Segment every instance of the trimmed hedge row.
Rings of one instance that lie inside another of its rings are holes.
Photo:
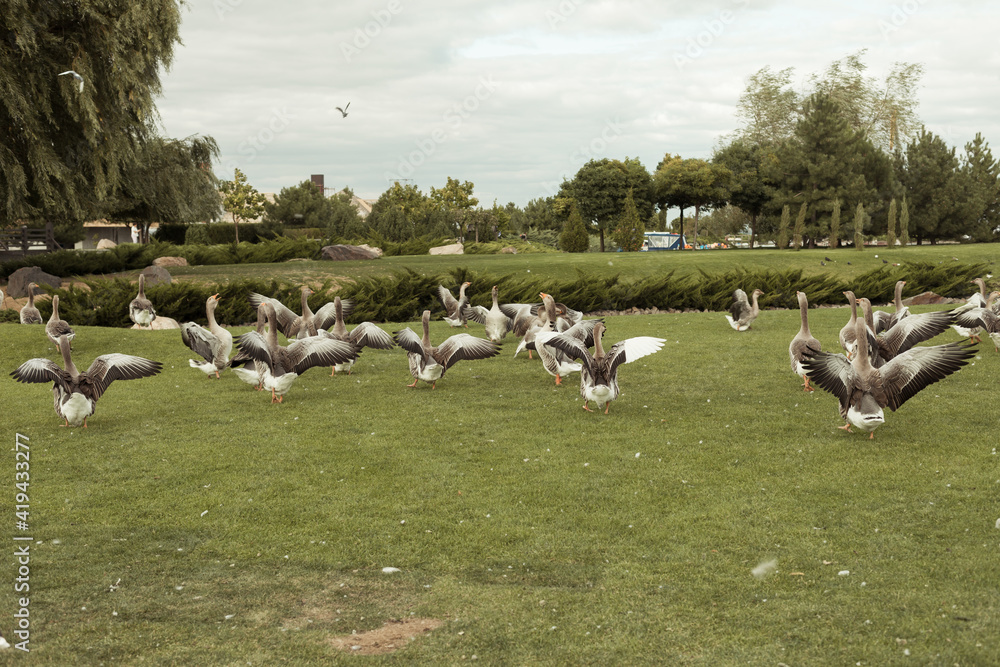
[[[900,267],[884,267],[862,275],[848,285],[826,275],[804,276],[802,270],[752,271],[740,268],[720,274],[676,277],[674,271],[625,283],[616,276],[596,279],[578,271],[575,278],[559,281],[525,277],[521,274],[495,275],[456,268],[443,275],[424,275],[408,269],[388,275],[367,278],[334,289],[330,280],[317,289],[308,302],[314,311],[338,295],[357,303],[349,321],[399,322],[416,320],[428,308],[436,319],[444,313],[436,293],[439,283],[455,291],[462,282],[471,281],[470,302],[475,305],[491,306],[490,287],[498,285],[502,302],[537,303],[541,290],[552,294],[559,300],[581,311],[644,309],[689,309],[717,311],[728,309],[735,288],[764,290],[761,307],[798,308],[796,290],[807,292],[812,305],[847,303],[843,291],[850,289],[877,302],[891,302],[896,281],[906,280],[905,296],[932,291],[944,296],[963,297],[971,292],[969,281],[986,273],[986,264],[954,265],[945,268],[927,264],[905,264]],[[300,286],[276,280],[243,280],[210,286],[184,282],[148,287],[146,293],[160,314],[183,321],[205,322],[205,302],[212,293],[221,295],[216,319],[227,324],[249,324],[257,318],[246,297],[254,291],[277,299],[296,312],[300,312]],[[60,296],[61,316],[72,324],[116,327],[129,326],[128,305],[135,295],[135,284],[122,277],[112,279],[86,281],[88,288],[74,287],[54,292]],[[51,312],[48,299],[36,302],[45,319]]]

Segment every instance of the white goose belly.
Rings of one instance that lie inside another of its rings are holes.
[[[875,412],[868,410],[860,410],[852,406],[848,410],[847,415],[847,419],[850,424],[865,432],[872,432],[879,426],[884,423],[884,411],[880,408]]]
[[[61,416],[68,421],[71,426],[80,426],[84,421],[88,417],[94,412],[94,404],[86,397],[80,393],[72,393],[68,399],[60,404],[60,408]]]

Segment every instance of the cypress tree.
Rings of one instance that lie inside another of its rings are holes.
[[[865,213],[863,204],[860,201],[856,209],[854,221],[854,241],[855,249],[860,250],[864,250],[864,244],[863,229],[865,218]]]
[[[790,210],[788,205],[785,205],[782,210],[776,242],[777,247],[780,249],[786,249],[788,246],[788,231],[790,220]]]
[[[578,253],[587,251],[589,247],[589,237],[581,215],[575,203],[571,204],[570,212],[559,238],[559,245],[560,249],[566,252]]]
[[[888,214],[887,241],[887,248],[894,248],[896,243],[896,219],[897,213],[896,209],[897,205],[894,197],[890,203]]]
[[[841,216],[841,202],[839,198],[834,200],[830,225],[829,248],[836,249],[839,245],[840,218]]]
[[[640,220],[633,196],[633,192],[630,187],[626,196],[622,213],[617,226],[612,233],[612,237],[616,244],[625,252],[635,252],[641,248],[644,237],[644,227]]]
[[[903,247],[907,246],[909,242],[909,213],[906,195],[904,193],[900,215],[900,229],[899,240]]]
[[[798,213],[795,223],[793,237],[793,246],[795,250],[799,250],[802,245],[807,207],[807,203],[803,202]]]

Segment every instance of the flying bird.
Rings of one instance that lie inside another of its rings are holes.
[[[79,92],[83,93],[82,92],[84,88],[84,80],[82,76],[73,70],[69,70],[61,73],[58,76],[70,75],[79,82]]]
[[[339,107],[339,106],[334,108],[341,113],[342,117],[346,118],[348,114],[347,110],[350,106],[350,102],[348,102],[343,108]]]

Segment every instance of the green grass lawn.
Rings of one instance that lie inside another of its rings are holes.
[[[57,358],[40,327],[1,325],[3,437],[13,451],[16,432],[30,437],[31,661],[46,664],[346,664],[356,662],[454,664],[473,660],[488,664],[995,664],[1000,641],[1000,460],[996,454],[1000,357],[988,342],[968,367],[912,398],[869,439],[841,431],[836,399],[822,391],[807,395],[788,364],[787,347],[798,328],[798,311],[764,311],[750,332],[734,333],[719,312],[609,317],[606,343],[643,334],[668,340],[661,352],[620,368],[623,394],[606,415],[583,412],[576,374],[559,388],[536,360],[513,356],[514,338],[491,360],[458,363],[433,389],[422,383],[412,390],[404,352],[366,350],[350,377],[311,369],[277,406],[229,373],[214,381],[192,368],[178,332],[78,328],[73,358],[84,369],[96,355],[113,351],[147,356],[165,363],[158,377],[112,384],[85,430],[60,428],[47,385],[20,385],[5,375],[31,357]],[[332,642],[412,617],[443,622],[396,653],[362,658],[332,647]],[[607,257],[614,263],[766,258],[805,253],[709,253]],[[810,311],[813,333],[832,351],[847,310],[826,307]],[[13,643],[15,558],[10,555],[0,631]],[[6,517],[14,537],[15,454],[8,452]],[[456,331],[439,321],[430,325],[437,343]],[[750,570],[773,559],[776,569],[758,580]],[[9,650],[0,662],[17,663],[20,651]],[[934,342],[959,340],[950,330]]]
[[[623,253],[421,256],[384,257],[376,261],[331,262],[327,261],[295,261],[272,265],[257,264],[180,267],[169,269],[172,275],[179,278],[215,282],[279,274],[291,280],[307,283],[319,283],[329,279],[339,282],[389,273],[407,267],[419,273],[445,274],[452,267],[467,267],[479,273],[501,274],[528,272],[541,276],[563,279],[579,270],[596,277],[620,276],[627,280],[673,270],[682,276],[702,270],[709,274],[727,271],[739,266],[780,270],[799,267],[808,275],[827,273],[848,279],[883,266],[883,260],[893,263],[912,262],[953,262],[956,256],[963,264],[993,263],[1000,257],[996,244],[973,245],[919,246],[891,250],[870,248],[860,252],[852,249],[784,251],[765,249],[670,252],[666,251]],[[834,261],[823,266],[826,256]]]

